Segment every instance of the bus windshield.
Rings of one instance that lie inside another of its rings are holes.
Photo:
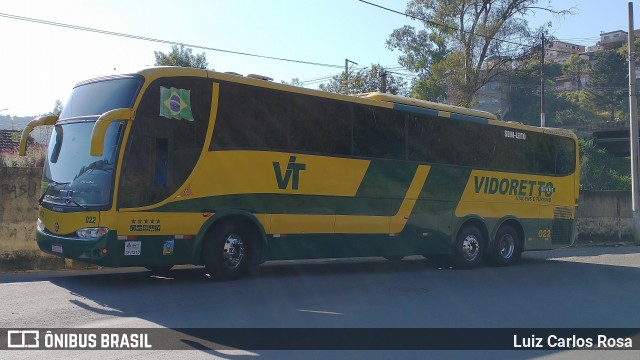
[[[76,86],[73,90],[60,115],[60,119],[73,118],[83,116],[100,115],[112,109],[125,108],[131,108],[136,96],[142,82],[140,79],[133,77],[118,78],[96,81]]]
[[[42,195],[41,201],[42,205],[68,206],[68,210],[85,210],[89,208],[105,208],[110,204],[114,180],[114,171],[117,158],[117,152],[122,138],[121,134],[124,128],[122,122],[113,122],[106,132],[103,155],[99,157],[90,156],[90,142],[94,121],[87,121],[60,124],[56,125],[53,131],[49,145],[44,170],[44,180],[48,185]]]
[[[90,156],[90,144],[92,131],[98,116],[110,110],[121,108],[131,108],[142,83],[142,79],[138,76],[132,75],[120,77],[106,78],[83,83],[76,86],[66,104],[52,133],[45,162],[43,181],[47,184],[40,201],[43,206],[54,205],[59,208],[64,206],[65,211],[77,211],[89,209],[104,209],[111,204],[113,189],[115,164],[124,126],[121,122],[112,122],[105,135],[103,155],[98,157]]]

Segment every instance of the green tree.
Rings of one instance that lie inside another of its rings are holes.
[[[281,81],[282,84],[294,86],[301,87],[303,87],[303,85],[299,78],[292,78],[291,82]]]
[[[592,138],[588,140],[581,139],[579,143],[580,149],[580,158],[581,168],[580,181],[582,188],[590,190],[631,190],[631,175],[630,162],[628,158],[617,158],[606,152],[606,150],[596,147]]]
[[[173,66],[188,67],[206,69],[208,64],[205,53],[193,55],[191,48],[187,48],[183,45],[178,46],[173,44],[170,52],[166,54],[160,51],[154,51],[155,59],[155,66]]]
[[[558,93],[554,96],[556,100],[552,110],[551,116],[554,126],[581,125],[599,122],[605,120],[592,111],[587,104],[585,90],[576,90],[578,91],[562,92]]]
[[[562,70],[563,74],[571,78],[573,87],[578,90],[582,89],[582,83],[581,78],[584,73],[588,70],[589,66],[589,61],[581,56],[576,54],[572,54],[569,58],[566,64],[562,65]]]
[[[521,63],[520,68],[511,72],[511,85],[509,91],[509,97],[511,105],[510,111],[505,115],[504,119],[522,122],[529,125],[540,126],[540,62],[535,60]],[[552,90],[555,84],[550,80],[545,80],[545,114],[549,114],[553,112],[554,105],[556,104],[556,93]],[[545,64],[545,79],[549,79],[557,76],[561,74],[561,65],[555,63]],[[552,119],[551,115],[546,118]]]
[[[477,91],[494,77],[510,71],[514,60],[523,54],[523,45],[528,46],[535,44],[542,29],[534,33],[529,27],[526,16],[538,11],[545,11],[560,15],[568,14],[568,11],[558,11],[550,7],[537,6],[539,0],[409,0],[406,14],[422,22],[424,29],[418,31],[409,25],[393,31],[386,44],[389,49],[398,50],[404,54],[399,57],[400,64],[421,74],[421,82],[428,81],[423,84],[413,84],[423,90],[413,92],[419,94],[429,94],[436,93],[444,89],[449,96],[449,102],[464,106],[471,105]]]
[[[406,95],[406,83],[400,76],[395,76],[391,73],[385,72],[379,64],[372,64],[370,68],[358,70],[355,73],[349,74],[347,83],[347,77],[344,72],[331,78],[328,83],[319,85],[319,90],[330,92],[344,94],[347,92],[347,84],[348,84],[348,94],[357,94],[371,92],[382,91],[382,76],[386,76],[386,92],[395,95]]]
[[[48,114],[53,115],[59,116],[63,110],[64,107],[62,102],[60,100],[56,100],[54,106],[53,110]]]
[[[596,59],[591,68],[591,76],[587,85],[587,100],[594,111],[603,111],[609,114],[609,120],[614,121],[616,118],[616,113],[624,113],[625,103],[628,93],[628,87],[627,62],[624,56],[614,50],[605,50],[597,53]]]

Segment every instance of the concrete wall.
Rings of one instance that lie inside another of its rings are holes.
[[[19,250],[32,250],[36,249],[34,237],[38,210],[38,201],[40,194],[40,187],[42,175],[42,169],[36,168],[0,167],[0,252],[11,252]]]
[[[576,215],[578,235],[576,242],[580,243],[591,243],[614,242],[633,241],[632,234],[632,200],[630,191],[582,191],[580,195],[579,204]]]
[[[42,253],[38,248],[35,241],[36,221],[38,214],[38,201],[40,194],[42,172],[40,168],[0,167],[0,271],[15,270],[47,269],[64,267],[64,260]]]
[[[0,167],[0,271],[11,269],[26,269],[60,267],[64,266],[64,262],[59,258],[47,255],[39,251],[35,242],[35,230],[38,213],[38,203],[42,173],[42,169],[36,168]],[[585,191],[581,193],[577,215],[578,243],[598,243],[632,241],[631,204],[631,192],[617,191]]]

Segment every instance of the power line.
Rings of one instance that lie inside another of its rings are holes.
[[[121,37],[173,45],[183,45],[188,47],[226,53],[260,58],[281,61],[334,68],[342,68],[342,65],[337,65],[314,62],[262,55],[210,47],[166,40],[129,34],[75,25],[50,21],[46,20],[27,17],[4,13],[0,13],[0,17],[52,26],[97,33],[101,34]]]
[[[461,31],[465,33],[480,36],[486,38],[490,40],[494,40],[514,45],[525,47],[534,48],[535,46],[519,43],[513,41],[492,37],[474,32],[462,29],[457,28],[446,24],[442,24],[435,21],[422,18],[392,9],[373,3],[363,0],[359,0],[359,1],[372,6],[394,13],[422,21],[423,22],[436,26],[445,28],[456,31]]]

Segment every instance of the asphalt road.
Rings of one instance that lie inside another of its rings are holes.
[[[379,258],[264,263],[258,276],[231,282],[208,282],[202,268],[181,266],[166,277],[153,276],[144,269],[110,269],[0,274],[0,328],[296,328],[640,328],[640,247],[593,247],[526,253],[519,265],[506,268],[484,266],[473,270],[454,270],[418,257],[395,263]],[[315,351],[216,350],[194,344],[191,351],[152,351],[1,351],[0,359],[62,358],[173,359],[213,358],[234,359],[278,359],[282,358],[319,359],[389,358],[556,359],[639,359],[640,351]]]

